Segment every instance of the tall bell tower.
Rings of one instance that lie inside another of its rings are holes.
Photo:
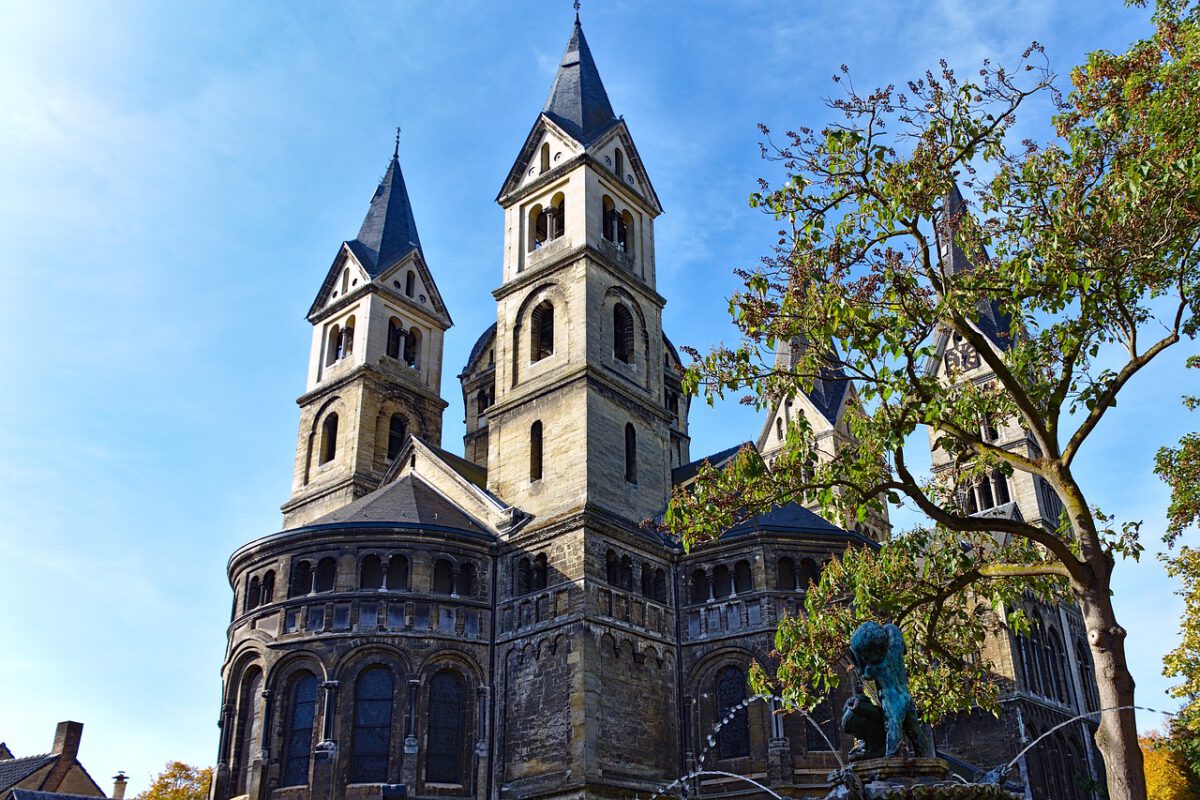
[[[660,325],[664,300],[655,289],[654,221],[662,210],[625,122],[614,114],[578,19],[548,98],[497,198],[505,213],[503,284],[493,293],[498,301],[495,402],[489,410],[489,489],[542,519],[596,506],[635,521],[652,516],[662,510],[669,492],[673,418],[664,401],[664,360],[668,354]]]
[[[443,410],[447,405],[440,395],[443,336],[452,323],[424,257],[398,157],[398,138],[396,149],[374,196],[356,239],[343,241],[307,316],[313,328],[306,392],[298,399],[301,415],[291,498],[282,506],[285,529],[303,525],[377,488],[387,468],[410,434],[440,445]]]

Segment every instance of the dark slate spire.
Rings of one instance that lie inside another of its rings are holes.
[[[367,256],[370,263],[364,264],[374,277],[397,260],[414,249],[421,250],[416,226],[398,158],[398,143],[397,149],[381,182],[372,199],[370,207],[356,239],[350,243],[357,257]]]
[[[577,16],[568,44],[545,105],[543,112],[585,147],[609,129],[617,121]]]
[[[939,229],[939,254],[944,273],[948,275],[957,275],[973,269],[974,265],[956,241],[954,232],[963,215],[969,213],[963,197],[956,182],[952,182],[951,187],[943,199],[942,208],[944,223],[948,230]],[[979,329],[992,340],[1000,349],[1005,350],[1011,345],[1012,318],[1002,311],[997,301],[980,299],[977,304]],[[986,260],[986,251],[978,254]]]

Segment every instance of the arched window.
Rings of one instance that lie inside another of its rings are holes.
[[[722,599],[729,596],[732,591],[732,583],[730,574],[728,568],[722,564],[714,568],[712,576],[712,584],[713,596],[717,599]]]
[[[785,437],[782,417],[777,417],[775,421],[776,427],[777,438],[782,442]]]
[[[435,593],[449,595],[453,593],[453,570],[451,562],[445,559],[438,559],[434,565],[432,591]]]
[[[407,590],[409,578],[408,559],[402,555],[392,555],[389,560],[385,577],[386,581],[385,586],[389,591]]]
[[[530,481],[537,481],[542,479],[543,471],[543,432],[541,420],[534,422],[531,427],[530,436]]]
[[[534,558],[532,566],[531,588],[536,591],[547,589],[548,577],[547,557],[544,553],[540,553]]]
[[[390,749],[392,709],[393,705],[394,679],[387,667],[373,666],[364,671],[358,679],[355,690],[351,752],[351,783],[387,783],[389,778],[388,771],[388,756]]]
[[[611,197],[604,195],[602,198],[602,234],[604,239],[615,244],[617,240],[617,230],[619,214]]]
[[[353,352],[355,325],[355,317],[351,316],[347,320],[341,331],[338,359],[349,356]]]
[[[259,578],[257,576],[250,579],[244,602],[244,611],[252,610],[261,604],[261,586]]]
[[[464,563],[460,568],[455,581],[455,594],[464,597],[474,597],[476,589],[476,569],[473,563]]]
[[[488,390],[485,388],[479,390],[476,396],[477,412],[479,416],[483,416],[486,411],[490,407],[491,399]]]
[[[1011,499],[1006,476],[998,469],[992,472],[992,480],[995,498],[997,505],[1002,505],[1010,502]]]
[[[787,591],[794,590],[797,588],[795,568],[793,560],[789,557],[781,557],[777,563],[777,589]]]
[[[393,413],[390,418],[389,423],[389,431],[387,449],[387,459],[389,462],[396,458],[400,451],[407,437],[407,419],[402,413]]]
[[[407,365],[414,368],[419,368],[420,364],[420,357],[421,333],[417,327],[413,326],[409,330],[404,343],[404,360]]]
[[[377,590],[383,588],[384,574],[381,559],[376,555],[372,554],[367,556],[362,560],[360,568],[360,588],[366,590]]]
[[[1051,627],[1048,632],[1048,659],[1050,665],[1054,689],[1053,698],[1062,703],[1067,703],[1069,699],[1069,687],[1064,666],[1066,659],[1065,647],[1061,636],[1056,628]]]
[[[261,600],[262,604],[272,603],[274,591],[275,574],[273,570],[268,570],[264,575],[262,581],[262,591]]]
[[[999,437],[999,433],[992,417],[990,413],[985,412],[982,416],[980,429],[983,439],[989,442],[996,441]]]
[[[463,681],[453,672],[445,670],[435,675],[430,682],[427,716],[428,739],[426,750],[426,770],[425,779],[427,783],[463,784],[462,755],[465,731],[466,693]]]
[[[336,566],[336,562],[334,558],[330,557],[325,557],[319,561],[316,572],[315,587],[315,591],[320,592],[326,592],[333,591],[335,582]]]
[[[280,786],[302,786],[308,783],[310,758],[317,702],[318,681],[315,675],[305,671],[294,683],[290,699],[290,709],[284,740],[284,749]]]
[[[341,293],[344,294],[348,291],[349,285],[349,281],[350,273],[349,269],[343,269],[341,277]]]
[[[292,568],[288,591],[288,598],[303,596],[309,594],[312,590],[312,568],[310,562],[306,561],[301,561]]]
[[[609,549],[606,554],[606,580],[609,585],[615,586],[619,586],[619,561],[615,551]]]
[[[807,591],[810,585],[819,583],[820,577],[820,568],[813,559],[806,558],[801,560],[800,564],[799,579],[799,587],[803,590]]]
[[[633,226],[633,218],[629,211],[626,210],[621,213],[617,220],[617,230],[616,243],[619,249],[628,253],[633,253],[633,242],[632,238]]]
[[[565,198],[564,194],[560,192],[552,198],[549,210],[549,239],[553,240],[562,236],[565,231]]]
[[[1044,696],[1048,695],[1050,691],[1047,678],[1047,674],[1044,663],[1044,644],[1041,618],[1034,613],[1030,621],[1031,628],[1030,645],[1031,676],[1030,687],[1035,692]]]
[[[725,723],[717,733],[719,755],[721,759],[744,757],[749,755],[749,730],[747,709],[741,708],[736,712],[731,720]],[[718,675],[716,684],[717,714],[718,719],[723,719],[729,711],[746,699],[746,678],[742,670],[734,666],[723,668]]]
[[[514,573],[514,595],[518,596],[526,594],[531,591],[532,577],[532,569],[530,560],[526,556],[517,561]]]
[[[644,597],[651,598],[653,594],[653,574],[650,565],[643,562],[640,573],[640,583],[641,593]]]
[[[697,569],[692,572],[691,589],[692,603],[700,603],[705,602],[709,599],[710,591],[708,576],[703,569]]]
[[[631,363],[634,355],[634,324],[632,315],[627,307],[621,303],[616,303],[613,309],[613,351],[615,358],[624,363]]]
[[[550,168],[550,147],[548,143],[543,143],[540,153],[540,172],[547,172]]]
[[[637,450],[636,433],[632,423],[626,423],[624,434],[625,446],[625,481],[637,484]]]
[[[406,334],[402,321],[396,317],[391,317],[388,322],[388,328],[386,348],[386,355],[394,359],[400,359]]]
[[[632,591],[633,587],[634,573],[632,559],[627,555],[621,557],[620,564],[620,587],[627,591]]]
[[[405,284],[405,295],[410,298],[414,296],[415,288],[415,273],[411,270],[409,270],[406,275]]]
[[[325,464],[330,462],[335,458],[337,449],[338,417],[337,413],[329,413],[323,421],[321,428],[322,432],[321,436],[319,464]]]
[[[554,308],[549,300],[544,300],[533,309],[530,319],[531,346],[530,347],[531,361],[538,361],[554,354]]]
[[[335,324],[329,328],[326,349],[326,365],[329,366],[334,364],[340,356],[341,333],[341,329],[339,325]]]
[[[753,587],[753,582],[751,569],[749,561],[742,560],[735,563],[734,574],[734,591],[738,594],[743,594],[750,591]]]
[[[653,599],[660,603],[666,603],[667,596],[666,577],[665,570],[659,568],[654,572],[653,587]]]
[[[541,205],[537,204],[530,209],[529,216],[528,250],[533,251],[541,248],[549,240],[549,216],[546,211]]]
[[[1094,676],[1090,652],[1084,639],[1078,638],[1075,643],[1077,667],[1079,673],[1078,677],[1085,711],[1090,712],[1095,712],[1099,710],[1098,694],[1094,682]]]
[[[621,150],[617,148],[614,155],[614,170],[618,177],[623,181],[625,180],[624,158]]]
[[[232,766],[232,771],[238,794],[246,794],[249,788],[251,763],[260,743],[262,715],[261,706],[262,670],[254,666],[247,672],[242,682],[242,689],[238,701],[238,710],[237,737]]]

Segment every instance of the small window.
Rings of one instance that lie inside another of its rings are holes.
[[[655,571],[653,581],[653,599],[658,602],[665,604],[667,599],[666,574],[664,569],[660,568]]]
[[[530,481],[537,481],[542,479],[543,471],[543,430],[541,420],[534,422],[531,427],[530,438]]]
[[[395,317],[391,317],[388,322],[388,328],[386,348],[386,353],[388,357],[399,360],[403,351],[406,334],[402,321]]]
[[[330,557],[325,557],[319,561],[316,573],[315,586],[315,591],[320,592],[330,592],[335,589],[336,562],[334,558]]]
[[[421,333],[417,327],[413,326],[409,330],[404,343],[404,360],[407,365],[414,368],[419,368],[420,364],[420,355]]]
[[[405,295],[410,298],[414,297],[415,289],[415,273],[411,270],[409,270],[406,275],[405,282]]]
[[[708,602],[710,595],[710,588],[707,574],[701,569],[695,569],[692,575],[691,584],[691,595],[693,603],[699,603]]]
[[[262,586],[262,590],[261,603],[266,604],[272,602],[274,590],[275,574],[273,570],[269,570],[263,575]]]
[[[352,354],[354,342],[355,322],[355,317],[351,316],[347,320],[341,331],[340,346],[338,358],[345,358]]]
[[[558,193],[552,198],[549,210],[548,233],[549,240],[553,240],[562,236],[565,231],[565,197],[563,193]]]
[[[777,563],[777,590],[788,591],[795,590],[797,586],[795,569],[793,560],[789,557],[781,557]]]
[[[343,270],[341,277],[341,293],[344,294],[348,291],[349,286],[349,282],[350,272],[348,268]]]
[[[653,572],[649,564],[643,564],[641,568],[640,582],[641,586],[641,593],[644,597],[651,598],[653,595]]]
[[[391,591],[407,590],[409,581],[408,559],[402,555],[394,555],[389,558],[385,575],[385,588]]]
[[[620,587],[625,590],[629,591],[633,590],[634,573],[632,559],[627,555],[621,557],[620,562]]]
[[[547,588],[548,576],[548,569],[547,558],[545,554],[541,553],[536,556],[532,565],[531,586],[532,590],[537,591],[543,590]]]
[[[617,220],[616,244],[622,252],[632,253],[633,249],[632,244],[633,218],[629,211],[626,210],[621,213]]]
[[[531,590],[532,576],[531,561],[527,558],[521,558],[517,563],[514,573],[514,595],[518,596],[526,594]]]
[[[619,561],[616,553],[611,549],[606,552],[606,580],[609,585],[615,586],[619,586]]]
[[[732,582],[730,573],[728,568],[722,564],[714,568],[712,579],[714,597],[717,599],[723,599],[729,596],[732,592]]]
[[[548,143],[544,143],[541,148],[540,157],[540,171],[544,173],[550,170],[550,147]]]
[[[611,197],[604,195],[602,198],[602,232],[603,238],[610,242],[616,243],[617,237],[617,223],[619,216],[614,203]]]
[[[337,450],[338,418],[337,413],[329,413],[322,423],[322,429],[319,464],[325,464],[330,462],[335,458]]]
[[[615,160],[614,170],[619,178],[624,181],[625,176],[624,157],[622,152],[618,147],[615,151],[615,155],[614,162]]]
[[[783,421],[782,417],[777,417],[775,421],[776,423],[776,430],[777,438],[781,443],[785,438]]]
[[[618,302],[613,309],[613,351],[616,359],[627,364],[632,362],[634,351],[634,326],[632,314],[624,304]]]
[[[381,559],[376,555],[367,555],[362,561],[360,568],[360,588],[366,590],[377,590],[383,587],[384,574]]]
[[[476,592],[476,569],[473,563],[465,563],[460,568],[455,583],[455,594],[464,597],[473,597]]]
[[[443,559],[438,559],[435,563],[434,567],[432,591],[437,594],[449,595],[453,593],[453,569],[450,561]]]
[[[752,590],[753,586],[752,572],[749,561],[742,560],[735,563],[734,576],[734,591],[738,594],[743,594]]]
[[[341,327],[335,324],[329,328],[326,353],[326,365],[329,366],[334,364],[340,356],[341,338]]]
[[[532,310],[531,317],[531,361],[538,361],[554,354],[554,307],[547,299]]]
[[[312,590],[312,568],[310,562],[306,561],[301,561],[293,567],[289,583],[288,596],[290,598],[303,596],[309,594]]]
[[[627,423],[625,427],[625,480],[630,483],[637,484],[637,452],[636,433],[632,423]]]
[[[261,586],[259,578],[257,576],[250,579],[244,602],[244,611],[248,611],[258,607],[261,603]]]
[[[541,248],[549,238],[549,216],[540,204],[533,206],[529,213],[529,227],[528,250],[533,251]]]
[[[399,413],[393,413],[390,418],[387,451],[387,459],[389,462],[395,459],[399,453],[407,437],[407,420],[405,416]]]

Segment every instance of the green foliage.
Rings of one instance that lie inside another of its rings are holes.
[[[1162,352],[1194,337],[1200,277],[1200,24],[1195,0],[1159,0],[1152,35],[1119,54],[1097,51],[1070,74],[1071,92],[1062,95],[1036,44],[1012,71],[989,63],[965,81],[944,64],[898,91],[893,85],[862,94],[850,87],[830,105],[842,119],[821,129],[797,128],[776,141],[765,127],[763,152],[786,172],[775,187],[764,181],[750,203],[780,223],[776,251],[754,270],[740,272],[746,287],[731,298],[730,310],[744,338],[696,359],[685,385],[712,400],[735,392],[764,409],[809,390],[817,378],[852,381],[852,409],[845,446],[821,453],[804,428],[793,430],[773,464],[743,451],[727,470],[702,469],[694,490],[674,496],[666,525],[689,545],[717,537],[734,521],[795,499],[816,502],[831,519],[862,519],[868,509],[910,502],[938,529],[969,537],[994,533],[1021,546],[998,548],[986,588],[971,578],[972,560],[929,567],[900,539],[833,570],[828,591],[836,594],[861,579],[873,587],[848,611],[822,601],[780,629],[783,688],[802,706],[813,701],[804,685],[843,655],[847,626],[860,617],[886,619],[915,600],[911,586],[927,581],[958,590],[946,598],[932,592],[925,605],[944,608],[924,624],[941,630],[915,637],[914,656],[952,682],[966,650],[937,650],[940,642],[974,641],[978,597],[989,597],[991,578],[1064,577],[1089,616],[1101,692],[1133,702],[1122,636],[1111,605],[1110,575],[1118,558],[1140,556],[1140,521],[1114,519],[1097,508],[1071,470],[1082,446],[1117,405],[1121,389]],[[1063,500],[1063,516],[1048,528],[1035,520],[972,516],[963,510],[963,492],[993,472],[1034,475]],[[1139,753],[1132,711],[1105,716],[1102,737],[1112,797],[1142,797]],[[1184,488],[1172,509],[1173,521],[1195,520],[1197,511],[1195,441],[1191,438],[1159,461],[1162,471]],[[944,697],[922,688],[917,704],[926,718],[995,697],[979,666]],[[1052,103],[1054,139],[1014,141],[1015,116],[1036,96]],[[905,462],[905,444],[926,437],[943,457],[936,480],[923,480]],[[1024,432],[1028,447],[1002,447],[982,432],[987,419]],[[958,361],[936,371],[946,345],[967,348],[985,369],[968,375]],[[970,214],[947,202],[958,184],[969,199]],[[949,534],[937,533],[927,543],[940,558]],[[790,346],[794,356],[778,367],[772,352]],[[907,625],[922,625],[915,610]]]
[[[1028,632],[1028,623],[1021,611],[1012,611],[1028,591],[1051,597],[1062,590],[1062,579],[1049,577],[998,578],[991,572],[1017,564],[1040,565],[1040,552],[1022,539],[1000,545],[988,534],[960,534],[938,529],[917,530],[895,538],[879,552],[866,548],[851,548],[825,568],[818,583],[807,588],[803,614],[785,617],[779,623],[775,644],[781,660],[773,677],[758,669],[753,676],[756,690],[779,692],[789,704],[809,710],[835,687],[851,667],[844,656],[851,634],[864,620],[899,624],[905,636],[910,687],[923,719],[932,723],[954,712],[978,706],[995,713],[1000,690],[990,662],[980,654],[987,635],[1001,621],[1017,632]]]
[[[213,771],[211,767],[198,768],[179,761],[167,763],[162,771],[154,778],[150,787],[136,796],[135,800],[206,800],[212,780]]]
[[[1184,600],[1184,613],[1180,621],[1180,643],[1164,659],[1164,676],[1180,679],[1169,691],[1171,695],[1184,701],[1184,705],[1173,721],[1169,745],[1185,756],[1195,773],[1196,778],[1200,780],[1200,550],[1185,546],[1164,560],[1168,574],[1180,581],[1181,587],[1178,593]]]

